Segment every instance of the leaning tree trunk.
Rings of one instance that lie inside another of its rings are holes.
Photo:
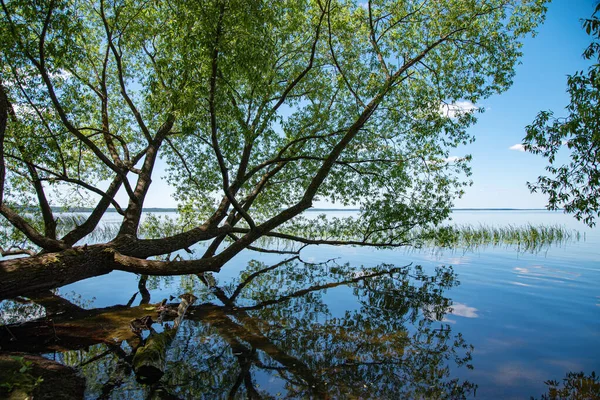
[[[84,246],[63,251],[59,253],[50,253],[37,256],[4,260],[0,264],[0,300],[59,287],[88,278],[106,274],[114,270],[113,254],[108,247],[94,246]]]
[[[165,276],[195,274],[208,271],[218,272],[224,263],[229,260],[225,257],[219,256],[208,259],[172,261],[146,260],[147,249],[138,250],[140,241],[134,240],[121,241],[127,243],[111,243],[77,247],[54,253],[41,254],[31,257],[4,260],[0,261],[0,300],[56,288],[85,279],[109,273],[116,270],[147,275]]]

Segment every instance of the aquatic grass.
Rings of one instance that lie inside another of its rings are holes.
[[[451,249],[471,251],[489,246],[496,247],[503,246],[514,247],[517,252],[537,252],[542,251],[552,246],[561,246],[574,241],[579,241],[584,238],[580,232],[568,229],[560,225],[538,225],[532,224],[497,226],[482,224],[462,224],[404,230],[395,236],[399,242],[406,244],[405,248]],[[181,221],[174,219],[149,216],[142,225],[140,231],[140,236],[148,238],[156,237],[160,233],[173,234],[179,232],[178,225]],[[87,239],[87,243],[92,243],[110,240],[117,235],[119,228],[119,223],[110,223],[100,224]],[[301,246],[285,240],[271,237],[264,237],[257,241],[256,245],[268,249],[286,252],[298,250]],[[328,237],[324,224],[315,223],[316,227],[325,229],[314,233],[314,239]],[[346,240],[362,240],[355,232],[347,235]],[[65,225],[78,223],[77,217],[70,219],[64,219]]]
[[[538,225],[528,224],[520,226],[513,225],[503,226],[492,226],[482,224],[478,225],[459,225],[438,227],[427,231],[422,230],[414,233],[416,246],[420,247],[441,248],[449,248],[471,250],[487,246],[516,246],[517,251],[524,252],[537,252],[552,246],[559,246],[574,241],[581,241],[581,234],[577,231],[568,229],[559,225]]]
[[[110,241],[116,237],[119,231],[120,223],[101,223],[84,239],[85,243],[89,244],[93,244]]]

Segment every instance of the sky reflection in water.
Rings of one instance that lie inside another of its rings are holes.
[[[277,256],[243,252],[209,282],[210,289],[196,277],[149,278],[146,284],[153,302],[192,291],[198,298],[170,347],[165,377],[153,390],[162,390],[182,398],[246,397],[257,394],[279,397],[354,397],[373,398],[473,396],[476,384],[476,398],[527,398],[545,393],[544,380],[563,378],[568,371],[600,371],[600,261],[600,233],[573,222],[569,216],[541,211],[455,211],[454,222],[493,225],[532,223],[561,224],[584,233],[584,239],[534,253],[520,253],[510,246],[488,247],[471,250],[378,250],[358,248],[313,247],[302,251],[303,260],[319,263],[337,256],[335,262],[306,266],[295,260],[272,269],[266,268],[282,260]],[[114,351],[83,368],[90,399],[102,396],[144,398],[151,389],[135,382],[135,376]],[[61,288],[60,293],[86,308],[100,308],[127,303],[138,289],[138,276],[118,272]],[[108,349],[99,343],[87,351],[56,353],[57,359],[75,366]],[[125,328],[122,347],[127,355],[136,345],[134,335]],[[423,266],[423,277],[413,268],[401,268],[410,263]],[[451,264],[456,277],[447,269],[438,268]],[[138,304],[141,298],[138,294],[133,304]],[[250,279],[240,290],[243,279]]]
[[[419,267],[397,267],[385,264],[365,269],[333,262],[308,265],[294,259],[272,265],[251,261],[238,280],[220,284],[214,277],[176,279],[170,284],[161,278],[149,278],[146,284],[152,287],[164,286],[162,293],[185,291],[196,293],[197,305],[190,306],[175,340],[169,343],[165,374],[159,382],[152,385],[140,385],[135,381],[141,375],[132,373],[132,356],[141,341],[127,326],[127,321],[147,315],[157,318],[156,308],[149,305],[147,296],[137,296],[132,300],[142,299],[140,306],[68,311],[54,316],[51,330],[47,323],[35,321],[19,326],[11,326],[12,335],[21,339],[11,342],[6,334],[1,336],[3,349],[46,353],[68,365],[79,366],[88,383],[88,397],[93,398],[145,398],[151,393],[162,391],[181,398],[261,397],[268,396],[295,398],[462,398],[473,392],[474,384],[453,378],[449,366],[470,368],[472,347],[446,324],[439,323],[450,308],[450,301],[443,294],[457,283],[450,268],[438,268],[434,275],[424,275]],[[344,288],[352,291],[345,301],[354,303],[353,308],[335,317],[324,300],[327,289]],[[49,353],[53,350],[71,350],[63,353]],[[39,335],[34,341],[22,339]]]

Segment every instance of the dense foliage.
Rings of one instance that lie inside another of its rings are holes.
[[[217,269],[261,238],[272,237],[304,245],[321,243],[396,246],[406,244],[410,229],[440,223],[448,214],[453,201],[469,183],[468,157],[450,157],[453,147],[473,141],[466,129],[475,122],[476,102],[509,88],[523,37],[534,30],[545,12],[544,0],[349,1],[341,0],[266,1],[214,0],[201,2],[105,0],[0,0],[0,123],[2,168],[0,185],[4,254],[64,253],[64,257],[47,258],[46,267],[100,259],[105,268],[153,274],[186,273]],[[141,214],[160,155],[168,162],[168,180],[175,186],[182,219],[165,235],[155,231],[154,239],[140,238]],[[124,217],[114,241],[65,253],[90,235],[111,205]],[[359,217],[334,221],[301,219],[317,199],[361,208]],[[206,252],[189,260],[162,261],[145,259],[184,250],[201,241],[209,242]],[[94,208],[90,215],[71,223],[55,213],[84,205]],[[115,197],[119,190],[127,192],[128,204],[119,204]]]

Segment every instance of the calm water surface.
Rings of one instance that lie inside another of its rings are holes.
[[[379,250],[347,247],[309,247],[302,251],[301,258],[277,265],[286,257],[249,252],[239,255],[214,276],[206,276],[204,284],[198,277],[148,278],[150,304],[188,292],[198,297],[169,347],[164,377],[152,386],[139,384],[121,356],[111,353],[80,368],[88,381],[88,398],[145,398],[160,392],[181,398],[309,398],[430,398],[526,399],[540,396],[548,390],[544,382],[550,379],[562,380],[568,372],[600,372],[600,230],[590,229],[561,213],[541,211],[454,211],[452,223],[497,226],[532,224],[554,224],[581,232],[581,239],[529,253],[507,245],[464,250],[414,249]],[[138,290],[139,276],[117,272],[60,288],[60,294],[89,310],[128,303]],[[107,349],[103,343],[81,350],[45,354],[69,365],[79,365]],[[131,339],[119,342],[124,354],[129,354],[136,345]],[[149,302],[141,293],[134,300],[132,306]],[[163,330],[160,324],[153,324],[157,335]],[[342,217],[349,212],[331,212]]]

